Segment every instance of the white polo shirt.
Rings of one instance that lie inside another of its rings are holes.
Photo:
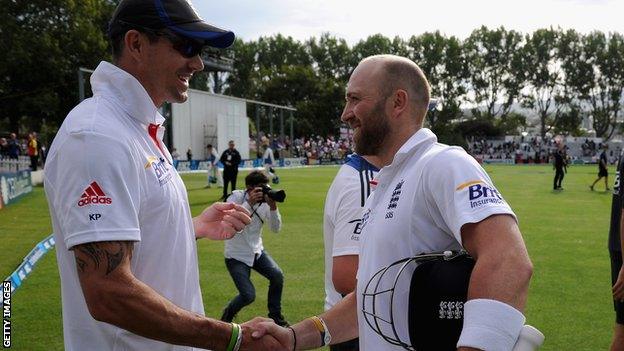
[[[404,350],[385,341],[369,326],[362,313],[363,295],[367,284],[376,272],[398,260],[419,254],[460,249],[462,240],[460,230],[463,224],[478,222],[494,214],[507,214],[515,216],[511,209],[494,186],[490,178],[474,159],[461,148],[438,144],[436,136],[429,129],[420,129],[398,151],[391,164],[381,169],[376,178],[378,185],[367,201],[363,213],[357,291],[360,346],[361,350]],[[409,279],[400,279],[408,283],[398,285],[395,291],[393,309],[395,326],[402,340],[409,341],[407,315],[409,295]],[[389,294],[379,294],[376,303],[376,314],[389,319]],[[393,280],[383,279],[377,291],[392,287]],[[436,152],[435,156],[419,160],[431,147]],[[380,322],[383,331],[389,335],[393,335],[387,323]],[[372,299],[366,298],[366,310],[372,312]]]
[[[224,254],[225,258],[232,258],[244,263],[252,268],[254,262],[255,256],[261,253],[264,248],[262,240],[262,229],[265,221],[274,233],[280,232],[282,222],[279,210],[271,211],[269,205],[265,202],[251,206],[249,204],[247,194],[244,190],[234,190],[227,200],[229,202],[240,204],[252,214],[251,219],[251,223],[240,232],[230,239],[225,241],[224,250]]]
[[[109,324],[95,321],[88,311],[78,278],[74,254],[70,249],[79,244],[101,241],[135,241],[130,269],[138,279],[181,308],[203,315],[204,311],[200,289],[194,230],[185,186],[172,164],[171,155],[162,141],[164,119],[159,113],[144,88],[133,76],[109,63],[102,61],[90,78],[94,96],[83,101],[68,114],[51,146],[46,165],[44,185],[49,205],[57,247],[57,259],[61,277],[65,350],[193,350],[189,347],[175,346],[144,338]]]
[[[362,209],[367,198],[371,194],[372,187],[370,183],[378,170],[359,155],[353,154],[348,157],[347,162],[341,166],[328,191],[326,198],[324,210],[324,225],[325,265],[325,310],[329,309],[343,298],[341,294],[336,291],[332,279],[333,257],[359,254],[359,246]]]

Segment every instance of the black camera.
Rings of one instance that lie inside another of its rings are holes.
[[[260,186],[261,187],[263,194],[267,196],[273,200],[277,202],[284,202],[286,195],[285,191],[283,190],[273,190],[269,185],[265,184]]]

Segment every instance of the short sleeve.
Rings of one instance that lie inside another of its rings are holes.
[[[338,189],[339,193],[335,199],[336,203],[334,217],[334,237],[332,249],[332,256],[359,255],[359,239],[361,228],[361,220],[362,214],[360,181],[355,181],[346,182]]]
[[[483,168],[461,148],[452,147],[437,154],[428,163],[423,171],[423,186],[429,206],[430,211],[438,211],[437,215],[441,217],[456,239],[461,243],[461,227],[467,223],[476,223],[496,214],[508,214],[516,218],[512,210]]]
[[[134,158],[129,146],[110,136],[88,132],[72,133],[58,149],[50,175],[46,174],[47,181],[53,188],[54,197],[52,200],[66,246],[70,248],[83,243],[101,241],[140,241],[139,215],[141,198],[140,174],[144,161]]]

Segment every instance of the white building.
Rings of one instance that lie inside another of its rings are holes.
[[[229,140],[234,140],[236,147],[243,159],[249,159],[249,124],[247,115],[246,100],[192,89],[188,89],[189,99],[183,104],[171,104],[171,111],[172,115],[170,124],[171,142],[170,148],[176,148],[182,161],[186,159],[186,151],[191,148],[194,160],[201,160],[207,158],[206,145],[211,144],[217,148],[220,155],[227,147]]]

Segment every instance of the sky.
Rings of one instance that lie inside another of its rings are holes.
[[[209,23],[234,31],[238,37],[246,41],[255,40],[262,36],[269,36],[279,33],[303,41],[311,37],[319,37],[324,31],[346,40],[351,45],[371,35],[379,33],[389,37],[399,36],[406,39],[414,35],[438,30],[448,36],[454,35],[461,39],[466,38],[475,29],[483,25],[492,28],[501,26],[528,34],[538,28],[557,27],[576,30],[585,33],[595,30],[624,33],[624,0],[525,0],[505,1],[483,0],[461,1],[439,0],[430,1],[380,0],[229,0],[222,1],[206,0],[194,0],[193,4],[201,16]]]

